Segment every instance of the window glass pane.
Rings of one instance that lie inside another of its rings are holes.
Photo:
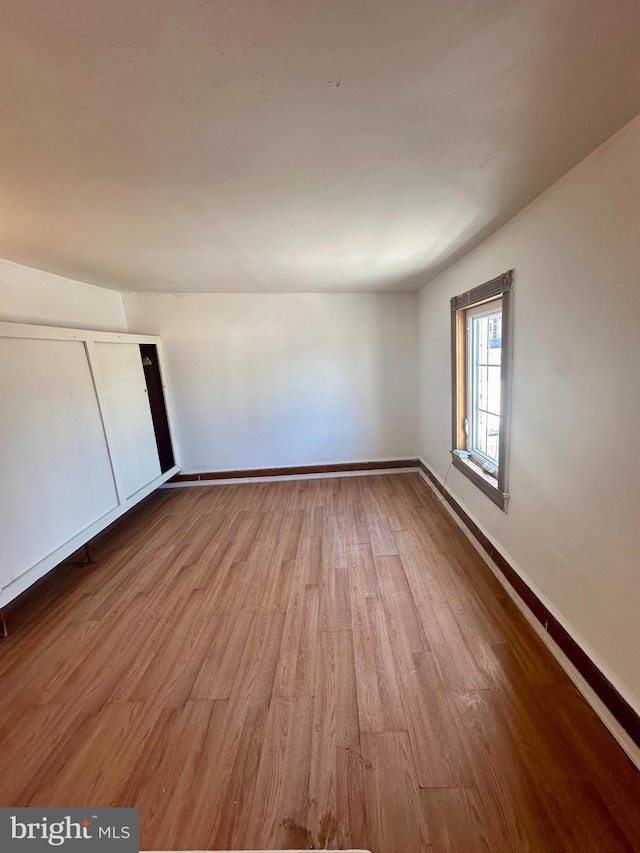
[[[477,382],[476,404],[478,408],[485,411],[489,409],[489,367],[482,365],[478,365],[476,370]]]
[[[475,318],[474,321],[475,332],[477,343],[477,356],[479,364],[486,364],[488,361],[488,321],[486,317]]]
[[[481,368],[481,370],[486,370],[488,375],[487,384],[487,405],[485,406],[480,402],[480,408],[486,408],[491,414],[499,415],[500,411],[501,385],[500,365],[490,365],[485,368]]]
[[[501,402],[501,359],[502,313],[500,309],[486,314],[472,317],[469,355],[471,362],[469,375],[471,383],[470,394],[470,449],[498,464]]]
[[[501,364],[501,348],[502,326],[502,315],[501,312],[490,316],[488,323],[488,364]]]
[[[500,418],[494,415],[487,415],[487,444],[485,452],[489,457],[497,462],[499,457],[499,444]]]
[[[476,410],[475,424],[473,448],[483,453],[487,452],[488,415],[483,410]]]

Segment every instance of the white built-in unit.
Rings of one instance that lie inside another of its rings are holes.
[[[161,343],[157,337],[6,323],[0,323],[0,607],[4,606],[178,471],[171,443],[171,409],[163,372]]]

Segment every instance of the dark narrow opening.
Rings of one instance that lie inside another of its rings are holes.
[[[174,458],[164,395],[156,344],[140,344],[140,350],[146,383],[161,471],[165,472],[174,466]]]

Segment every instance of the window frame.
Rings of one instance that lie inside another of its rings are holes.
[[[471,481],[502,510],[506,512],[509,498],[508,483],[511,405],[513,320],[513,269],[501,275],[451,299],[452,390],[452,464]],[[467,432],[464,425],[469,415],[468,394],[471,387],[468,325],[470,317],[483,312],[476,310],[498,301],[502,302],[500,432],[498,470],[494,476],[482,469],[483,460],[480,454],[471,454],[467,447]],[[470,456],[464,459],[454,451],[463,451]]]
[[[475,377],[474,337],[473,328],[473,321],[481,318],[503,312],[503,301],[502,296],[487,302],[467,308],[465,314],[466,325],[465,329],[466,339],[466,389],[465,393],[466,401],[465,419],[467,426],[465,433],[465,448],[474,462],[481,467],[485,464],[489,465],[497,472],[499,471],[500,455],[495,459],[474,445],[476,400],[474,395],[477,393]],[[501,420],[501,411],[497,415]],[[489,476],[498,476],[489,472]]]

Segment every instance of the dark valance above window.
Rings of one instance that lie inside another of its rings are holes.
[[[513,278],[513,270],[509,270],[501,275],[470,290],[451,299],[451,310],[455,311],[493,299],[500,296],[506,292],[511,290]]]

